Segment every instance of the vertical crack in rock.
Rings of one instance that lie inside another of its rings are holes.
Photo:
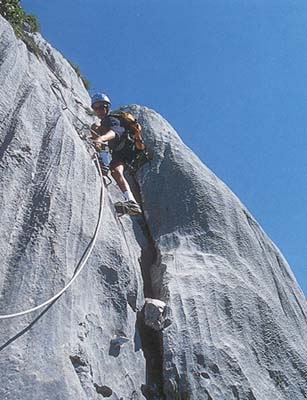
[[[23,329],[24,320],[9,320],[0,325],[0,334],[5,342],[1,347],[0,372],[0,399],[84,399],[161,400],[236,399],[257,400],[261,399],[296,400],[307,399],[306,387],[307,373],[306,331],[307,311],[306,301],[285,259],[248,211],[242,214],[242,204],[233,194],[184,144],[169,123],[153,110],[133,104],[124,108],[137,116],[143,128],[144,139],[155,155],[153,166],[140,174],[143,183],[134,182],[135,194],[147,201],[145,214],[130,221],[136,232],[126,239],[128,250],[121,256],[121,242],[117,243],[120,234],[110,210],[87,272],[81,276],[68,297],[64,295],[52,313],[45,312],[38,329],[29,331],[42,314]],[[90,236],[97,216],[96,204],[98,179],[74,130],[75,118],[64,116],[60,106],[65,102],[51,93],[51,85],[57,83],[63,92],[68,108],[73,110],[76,118],[89,124],[93,121],[80,104],[90,105],[90,98],[78,76],[64,58],[37,33],[32,37],[44,56],[39,59],[29,54],[8,23],[0,15],[0,154],[2,219],[0,239],[2,309],[38,301],[45,291],[55,292],[67,273],[61,268],[75,260]],[[173,324],[167,331],[159,316],[147,314],[148,303],[159,308],[162,299],[171,304]],[[140,299],[139,272],[125,263],[130,254],[129,264],[135,264],[135,255],[139,253],[144,285],[143,291],[147,299],[145,308],[135,315]],[[92,328],[78,326],[85,315]],[[135,339],[120,350],[128,335]],[[35,393],[29,391],[28,387],[36,387]],[[118,347],[112,354],[112,344]]]
[[[141,339],[142,347],[146,361],[146,384],[142,385],[141,391],[147,400],[161,400],[166,398],[163,392],[163,349],[162,332],[159,332],[145,325],[143,313],[139,311],[137,321],[137,325]],[[151,269],[159,263],[160,255],[152,236],[143,211],[143,218],[139,220],[139,225],[146,240],[146,245],[142,245],[142,254],[140,260],[140,264],[144,285],[144,294],[145,298],[155,298],[156,295],[153,287],[151,275]],[[142,199],[140,187],[135,177],[132,182],[132,186],[137,199],[141,205],[142,203]]]

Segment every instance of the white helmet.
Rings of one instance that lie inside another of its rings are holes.
[[[99,102],[104,102],[109,104],[110,106],[111,104],[111,102],[109,98],[106,94],[102,93],[97,93],[93,95],[91,99],[91,105],[93,106],[94,103]]]

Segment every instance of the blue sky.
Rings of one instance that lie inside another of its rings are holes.
[[[121,105],[138,104],[153,108],[171,123],[188,146],[237,194],[285,256],[306,295],[307,291],[307,247],[306,243],[307,199],[307,0],[59,0],[22,0],[26,12],[36,14],[41,24],[41,32],[50,43],[76,64],[90,81],[93,91],[103,90],[111,96],[114,108]]]

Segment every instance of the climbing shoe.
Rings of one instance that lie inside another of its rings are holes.
[[[131,216],[135,216],[141,214],[142,212],[141,208],[140,208],[139,204],[133,201],[128,201],[120,202],[120,201],[114,204],[117,213],[121,215],[127,214]]]

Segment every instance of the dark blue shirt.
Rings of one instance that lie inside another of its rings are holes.
[[[110,116],[107,115],[101,122],[102,134],[104,134],[111,130],[116,134],[116,137],[108,142],[110,149],[114,148],[119,144],[121,136],[125,133],[125,128],[121,126],[120,121],[117,117]]]

